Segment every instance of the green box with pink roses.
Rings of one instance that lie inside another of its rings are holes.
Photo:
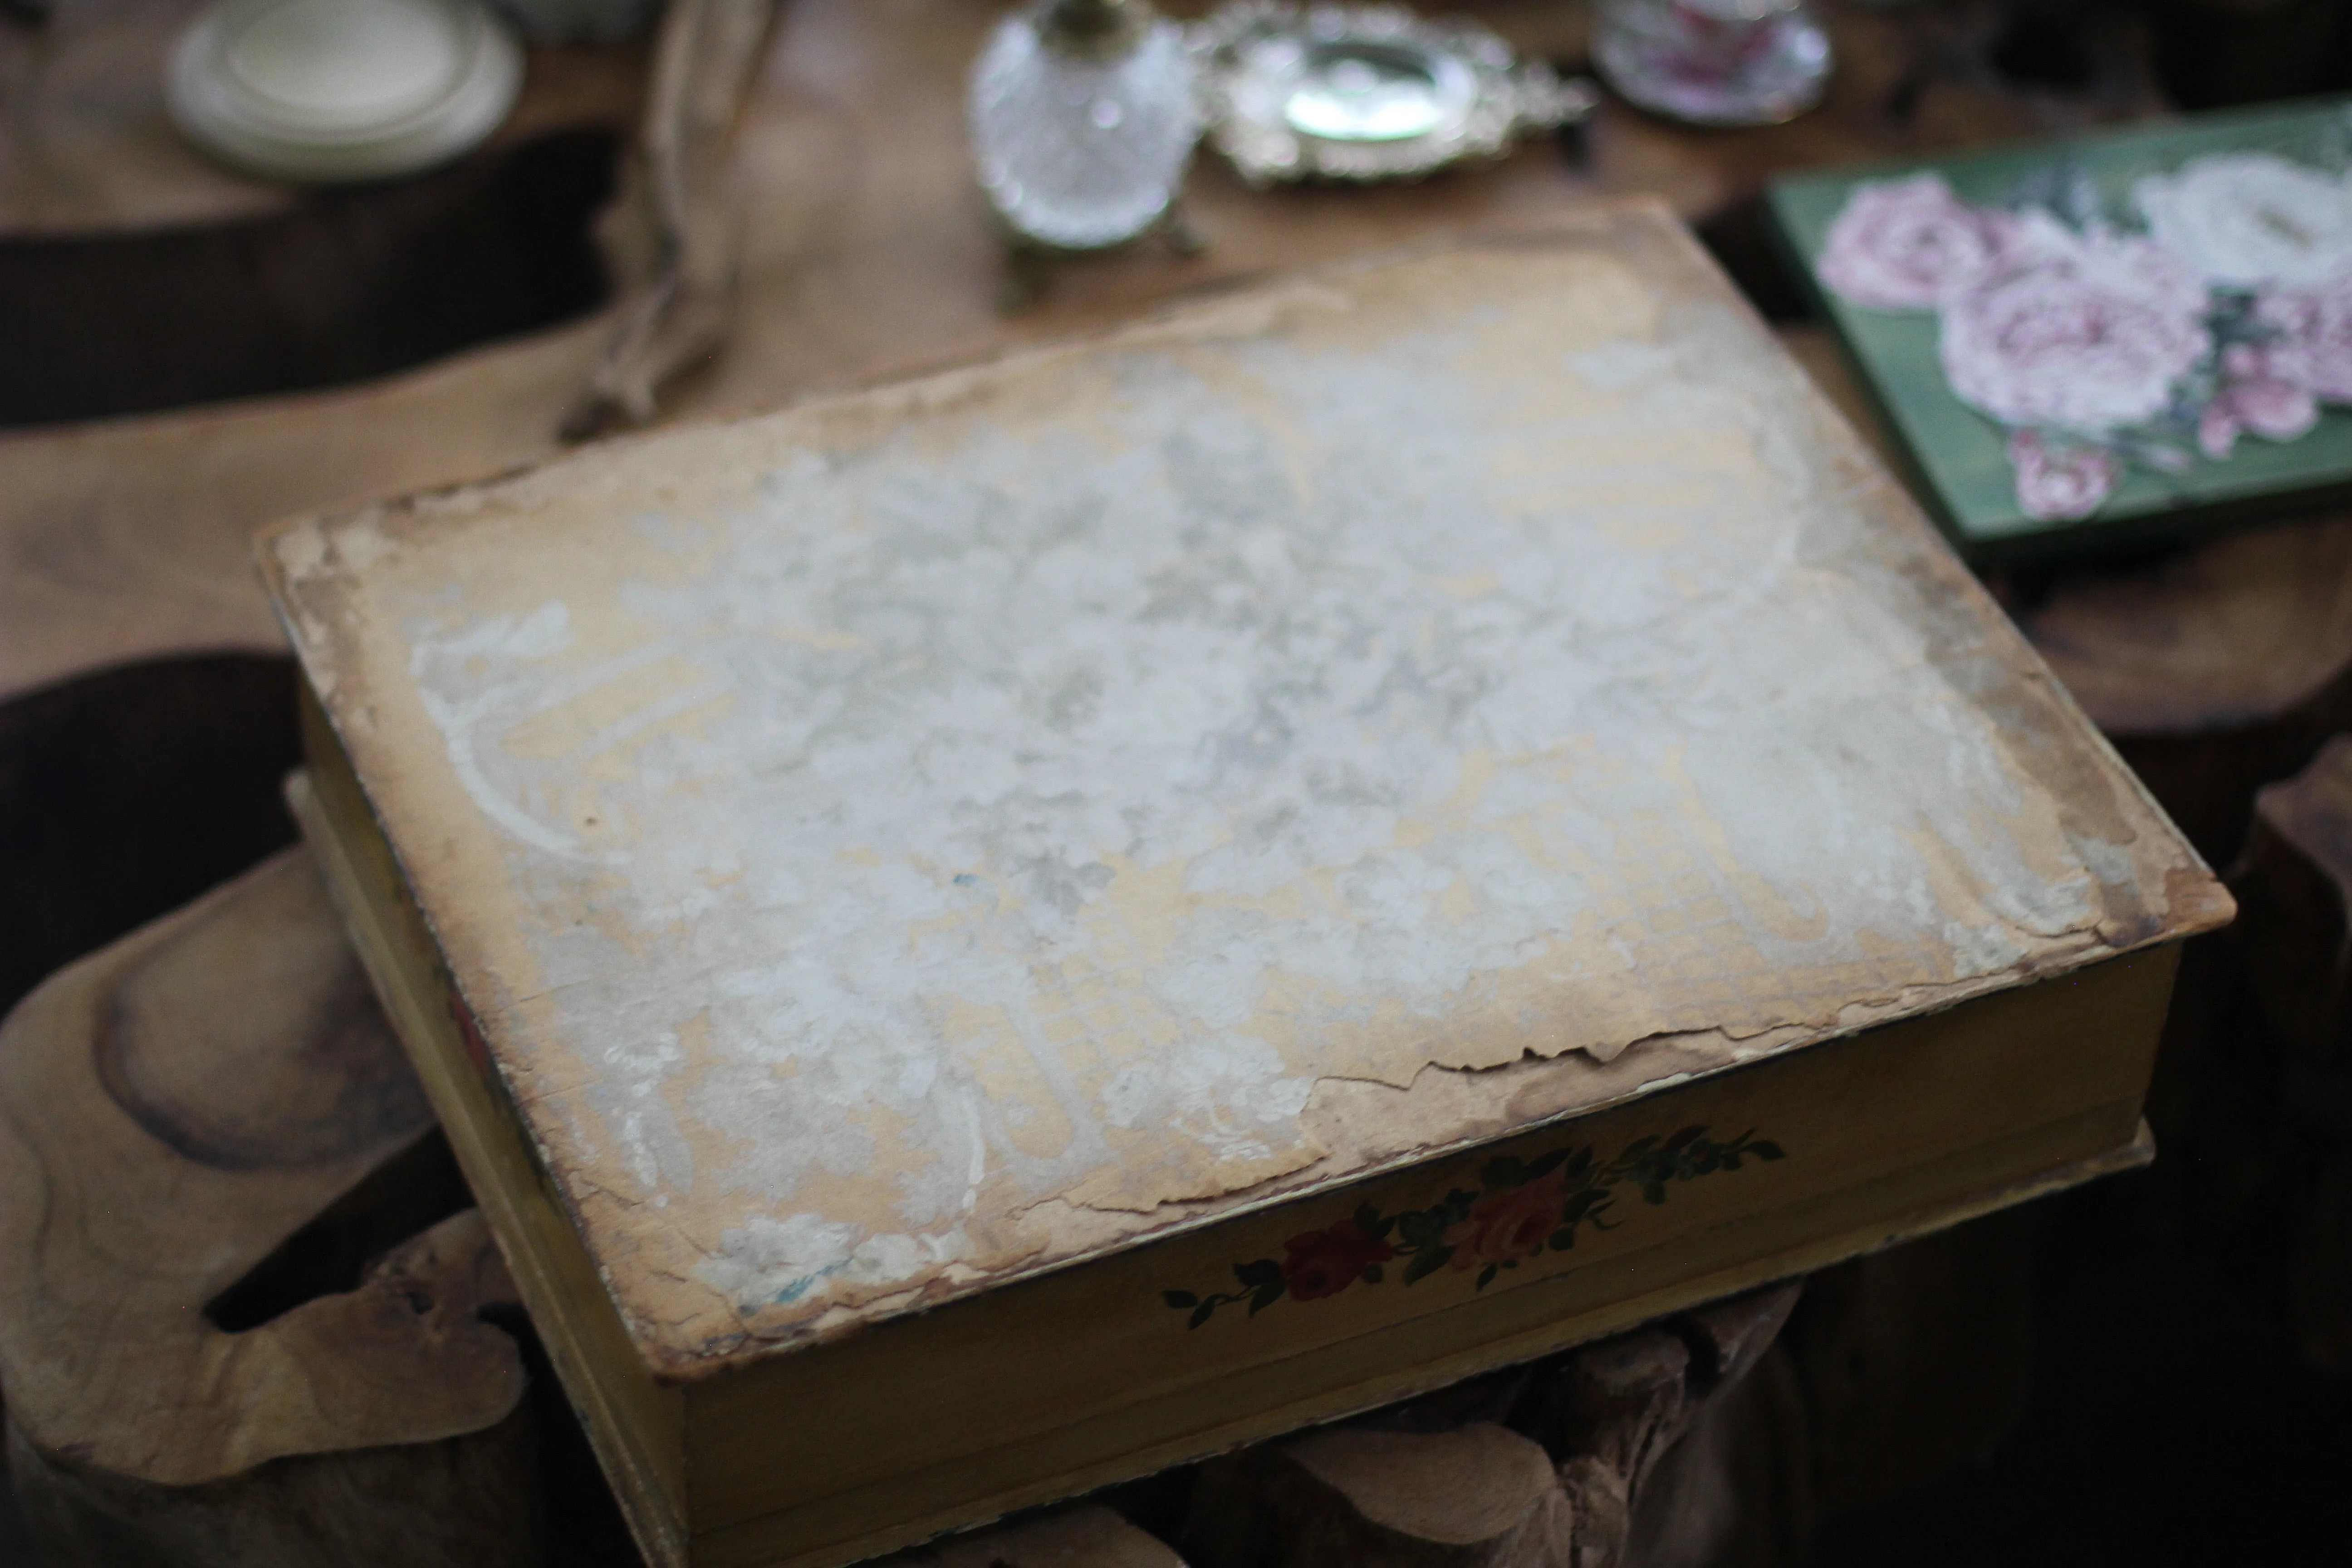
[[[2352,97],[2195,117],[1950,159],[1784,178],[1770,192],[1779,230],[1911,460],[1915,489],[1966,556],[1994,565],[2162,542],[2191,532],[2352,501]]]

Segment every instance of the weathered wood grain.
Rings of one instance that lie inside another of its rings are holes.
[[[554,425],[595,353],[604,328],[593,320],[514,345],[475,352],[414,374],[347,391],[36,433],[0,434],[0,700],[111,666],[195,652],[280,653],[283,643],[252,574],[248,537],[265,520],[313,504],[395,492],[463,474],[495,471],[554,449]]]
[[[965,164],[960,83],[993,10],[972,0],[802,0],[785,13],[745,111],[732,178],[742,229],[739,314],[725,355],[675,391],[673,418],[729,414],[1084,330],[1189,292],[1452,234],[1555,225],[1600,195],[1650,190],[1697,219],[1753,194],[1776,169],[1874,155],[1931,152],[2149,108],[2144,94],[2063,96],[2002,89],[1942,18],[1840,11],[1832,17],[1843,64],[1827,104],[1790,125],[1734,136],[1675,127],[1611,103],[1571,145],[1530,142],[1499,164],[1403,187],[1250,192],[1210,157],[1195,170],[1186,199],[1211,245],[1197,258],[1145,249],[1064,268],[1038,308],[1009,320],[993,310],[1002,259]],[[246,539],[275,517],[478,476],[541,456],[616,322],[608,316],[360,388],[0,440],[0,698],[103,664],[196,648],[276,649],[280,640],[251,584]],[[1,143],[19,172],[0,176],[0,226],[85,226],[110,215],[178,213],[182,220],[267,210],[278,199],[189,165],[142,96],[154,26],[133,41],[90,43],[85,71],[113,84],[75,101],[92,125],[41,143]],[[1584,52],[1583,12],[1575,7],[1520,0],[1472,7],[1524,49],[1571,62]],[[610,88],[565,89],[534,58],[534,81],[574,117],[604,101]],[[0,39],[0,68],[27,81],[33,57]],[[150,0],[173,16],[193,0]]]
[[[7,1429],[13,1483],[48,1568],[470,1568],[491,1563],[526,1567],[541,1555],[536,1432],[530,1405],[521,1404],[480,1430],[345,1448],[330,1446],[283,1455],[247,1470],[194,1485],[167,1484],[80,1460],[72,1443],[59,1449],[36,1445],[12,1419]],[[407,1360],[405,1368],[382,1368],[370,1397],[415,1403],[431,1394],[405,1384],[411,1377],[482,1387],[482,1369],[448,1365],[447,1341],[477,1338],[494,1357],[512,1354],[483,1337],[499,1333],[472,1323],[478,1307],[511,1302],[501,1263],[478,1210],[466,1210],[380,1260],[355,1290],[316,1302],[289,1352],[327,1378],[376,1360]],[[113,1418],[169,1423],[168,1406],[187,1402],[190,1390],[155,1389],[150,1410],[105,1412]],[[247,1386],[238,1379],[204,1403],[233,1401]]]
[[[2292,523],[2220,540],[2141,569],[2066,580],[2019,616],[2021,626],[2074,698],[2107,736],[2209,861],[2223,865],[2234,858],[2244,837],[2255,790],[2305,766],[2329,735],[2352,725],[2352,520],[2334,518]]]
[[[1185,1568],[1182,1561],[1171,1547],[1099,1504],[1077,1504],[898,1553],[878,1561],[874,1568]]]
[[[1576,1462],[1606,1473],[1629,1507],[1654,1468],[1685,1430],[1695,1401],[1689,1345],[1667,1326],[1660,1325],[1601,1342],[1570,1356],[1555,1371],[1542,1394],[1549,1446]]]
[[[1578,1531],[1580,1564],[1616,1563],[1619,1568],[1781,1568],[1802,1561],[1810,1542],[1813,1507],[1811,1456],[1803,1393],[1780,1335],[1804,1289],[1791,1282],[1714,1303],[1616,1342],[1574,1353],[1550,1388],[1554,1411],[1586,1436],[1560,1468],[1564,1486],[1582,1503]],[[1686,1352],[1679,1396],[1658,1375],[1675,1359],[1659,1345],[1661,1331],[1679,1338]],[[1622,1532],[1612,1556],[1601,1517]]]
[[[2032,1388],[2032,1213],[2010,1211],[1813,1275],[1786,1342],[1802,1392],[1821,1514],[1842,1512],[1901,1494],[1958,1466],[1985,1458],[2022,1416]]]
[[[274,656],[229,654],[194,657],[96,671],[0,705],[0,1015],[62,964],[183,905],[292,840],[294,829],[279,798],[279,782],[299,759],[291,660]]]
[[[1747,1375],[1777,1340],[1800,1298],[1801,1288],[1791,1283],[1738,1296],[1683,1314],[1677,1322],[1693,1349],[1694,1365],[1699,1368],[1703,1387],[1733,1383]]]
[[[2312,1364],[2338,1376],[2352,1374],[2352,1148],[2337,1147],[2326,1162],[2289,1272],[2289,1313],[2299,1351]]]
[[[206,0],[49,0],[49,18],[37,28],[0,23],[0,103],[6,105],[5,135],[0,135],[0,240],[35,237],[89,237],[213,226],[290,212],[303,203],[302,189],[236,173],[211,161],[177,133],[163,105],[163,64],[173,39]],[[646,53],[642,45],[529,48],[525,84],[511,113],[490,140],[493,150],[580,124],[625,125],[635,121]]]
[[[1631,1511],[1619,1568],[1790,1568],[1808,1560],[1815,1515],[1815,1487],[1806,1401],[1793,1358],[1776,1339],[1730,1380],[1705,1396],[1683,1436],[1660,1458]]]
[[[359,383],[412,368],[483,342],[543,331],[596,309],[606,297],[606,264],[597,239],[597,220],[614,188],[620,128],[589,124],[494,147],[406,180],[313,192],[282,212],[168,230],[26,237],[0,235],[0,426],[22,429]]]
[[[532,1433],[516,1342],[479,1315],[514,1298],[479,1215],[467,1209],[394,1250],[358,1279],[313,1289],[336,1244],[303,1240],[358,1183],[428,1131],[431,1117],[302,851],[288,851],[190,907],[68,968],[33,994],[0,1028],[0,1382],[6,1389],[13,1474],[52,1568],[75,1564],[531,1563],[539,1551]]]
[[[2242,911],[2234,935],[2264,1013],[2281,1038],[2315,1067],[2332,1066],[2352,1057],[2352,736],[2330,739],[2304,771],[2259,791],[2242,857],[2229,878]]]
[[[2283,1177],[2302,1212],[2285,1262],[2286,1311],[2298,1348],[2309,1363],[2333,1373],[2352,1373],[2352,1128],[2344,1122],[2347,1073],[2352,1070],[2352,736],[2329,739],[2305,769],[2257,793],[2244,850],[2229,879],[2242,910],[2228,942],[2284,1061],[2264,1062],[2279,1078],[2283,1105],[2270,1106],[2260,1082],[2233,1082],[2205,1109],[2205,1141],[2238,1155],[2241,1167],[2271,1174],[2263,1193],[2275,1204]],[[2256,1099],[2261,1112],[2242,1130],[2222,1114]],[[2252,1076],[2242,1051],[2234,1074],[2241,1081]],[[2208,1177],[2217,1163],[2209,1156],[2200,1165]],[[2301,1161],[2294,1152],[2300,1142],[2312,1145]]]
[[[1316,1568],[1338,1563],[1538,1564],[1573,1568],[1768,1568],[1801,1561],[1811,1526],[1811,1480],[1802,1394],[1789,1357],[1776,1343],[1802,1288],[1787,1285],[1759,1290],[1582,1348],[1530,1369],[1482,1378],[1323,1432],[1241,1451],[1202,1466],[1182,1544],[1203,1568]],[[1496,1416],[1437,1426],[1448,1413]]]
[[[1391,1568],[1570,1568],[1575,1517],[1542,1446],[1492,1423],[1475,1423],[1448,1431],[1412,1434],[1343,1427],[1249,1449],[1203,1466],[1183,1547],[1186,1557],[1208,1568],[1339,1568],[1353,1563]]]
[[[483,146],[449,163],[401,179],[310,189],[255,179],[215,164],[176,132],[163,106],[163,63],[196,0],[61,0],[44,26],[0,26],[0,426],[38,426],[341,384],[402,371],[486,341],[542,330],[597,307],[605,290],[593,218],[611,195],[620,136],[638,118],[646,55],[642,45],[531,49],[515,109]]]

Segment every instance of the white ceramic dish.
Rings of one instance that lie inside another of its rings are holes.
[[[506,119],[522,82],[521,50],[503,26],[475,0],[223,0],[201,14],[179,38],[167,68],[167,99],[175,121],[191,139],[225,162],[265,177],[318,183],[362,181],[412,173],[454,158],[482,142]]]

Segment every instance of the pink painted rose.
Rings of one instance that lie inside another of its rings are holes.
[[[2028,516],[2043,521],[2076,521],[2092,515],[2108,499],[2119,479],[2119,465],[2114,454],[2104,447],[2087,444],[2053,445],[2033,430],[2019,430],[2011,433],[2007,446],[2019,505]]]
[[[2105,234],[2054,239],[2031,268],[1953,300],[1942,313],[1938,349],[1948,383],[1959,398],[2005,425],[2051,426],[2097,433],[2147,421],[2168,407],[2174,384],[2210,351],[2210,338],[2201,320],[2207,300],[2203,283],[2174,258],[2142,238]]]
[[[1511,1261],[1538,1252],[1560,1223],[1564,1189],[1563,1174],[1559,1170],[1507,1192],[1488,1194],[1473,1205],[1466,1219],[1446,1228],[1440,1240],[1455,1249],[1447,1265],[1455,1270]]]
[[[2352,274],[2315,285],[2266,291],[2256,300],[2255,319],[2276,332],[2274,339],[2260,346],[2272,376],[2303,386],[2325,402],[2352,402]]]
[[[1856,186],[1829,229],[1816,268],[1821,280],[1850,303],[1884,310],[1929,310],[2020,261],[2021,227],[2017,219],[2004,211],[1970,206],[1958,201],[1942,176],[1930,173],[1898,180],[1864,183]]]
[[[2020,218],[2020,249],[2035,269],[2048,269],[2145,300],[2154,307],[2201,318],[2210,306],[2209,286],[2192,265],[2147,237],[2101,227],[2085,232],[2069,228],[2043,211],[2034,210]]]
[[[2232,344],[2222,355],[2223,383],[2200,416],[2199,445],[2208,457],[2219,460],[2229,457],[2240,434],[2249,432],[2273,441],[2289,441],[2306,434],[2318,420],[2317,399],[2305,383],[2306,367],[2292,345]]]

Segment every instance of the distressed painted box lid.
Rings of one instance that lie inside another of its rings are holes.
[[[1554,235],[1422,254],[1201,303],[1118,335],[721,426],[597,447],[522,476],[283,528],[262,551],[283,616],[551,1177],[649,1363],[688,1376],[1675,1081],[2097,961],[2225,919],[2226,897],[1886,475],[1667,215],[1635,206]]]

